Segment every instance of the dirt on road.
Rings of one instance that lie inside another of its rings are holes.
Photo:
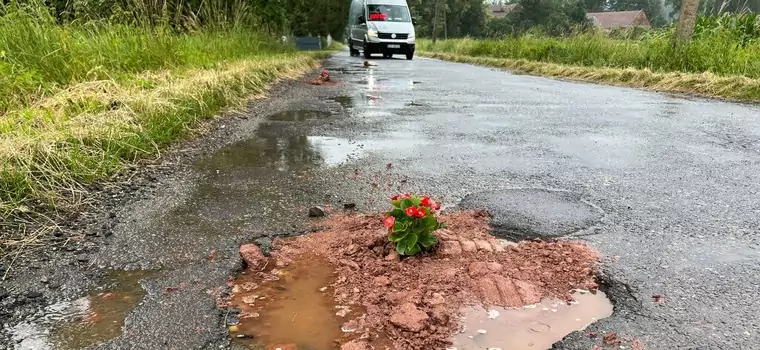
[[[389,242],[380,215],[338,214],[317,224],[328,228],[316,233],[276,242],[270,258],[263,257],[254,245],[243,245],[241,253],[250,266],[248,272],[256,275],[260,283],[279,279],[291,264],[302,266],[305,259],[313,261],[324,259],[333,271],[329,284],[336,310],[352,310],[356,312],[340,312],[343,333],[334,341],[345,349],[391,348],[396,349],[422,349],[445,348],[451,344],[452,335],[460,329],[460,309],[466,305],[517,307],[538,303],[542,298],[549,297],[572,301],[571,292],[576,289],[596,289],[594,276],[598,253],[581,242],[523,242],[515,244],[495,239],[489,232],[487,213],[474,211],[463,211],[442,215],[440,219],[450,227],[437,232],[440,244],[435,251],[411,257],[399,257]],[[234,286],[236,306],[246,308],[245,296],[267,294],[249,284]],[[255,318],[243,318],[242,323],[261,323]],[[299,315],[296,309],[293,313],[293,321]],[[268,312],[281,312],[272,308]]]

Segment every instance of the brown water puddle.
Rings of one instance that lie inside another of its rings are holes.
[[[551,348],[553,344],[573,331],[582,330],[592,323],[602,318],[612,315],[612,306],[603,292],[599,291],[595,294],[587,293],[577,293],[573,295],[575,301],[569,305],[565,302],[554,300],[545,300],[539,304],[517,309],[471,307],[463,310],[464,315],[462,332],[454,337],[453,347],[459,350],[484,349],[533,350]]]
[[[121,335],[126,315],[129,311],[140,303],[145,293],[139,282],[154,275],[155,271],[141,271],[114,271],[110,272],[103,287],[93,292],[89,296],[72,302],[66,309],[61,311],[62,314],[69,313],[68,321],[53,328],[51,332],[51,339],[57,349],[83,349]]]
[[[297,349],[324,350],[339,349],[338,341],[343,334],[341,330],[342,324],[352,318],[347,315],[344,320],[335,313],[342,310],[335,308],[331,291],[328,287],[333,280],[333,269],[325,260],[316,256],[301,256],[287,267],[275,268],[270,260],[267,276],[273,276],[262,281],[261,275],[249,270],[238,277],[231,301],[232,305],[243,311],[239,316],[241,324],[229,326],[231,335],[237,343],[252,349],[272,349],[293,350],[287,345],[295,345]]]

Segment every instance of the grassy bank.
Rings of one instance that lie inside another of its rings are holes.
[[[300,53],[257,34],[252,30],[196,31],[189,34],[179,34],[164,30],[99,22],[59,25],[48,15],[30,8],[0,16],[0,223],[29,212],[71,204],[85,184],[108,177],[133,160],[155,154],[162,147],[182,137],[200,121],[230,106],[235,106],[251,96],[265,92],[268,85],[279,80],[297,77],[314,66],[325,53]]]
[[[434,44],[426,40],[419,41],[418,45],[422,55],[443,59],[503,68],[523,73],[559,77],[655,90],[689,93],[737,100],[760,101],[760,61],[752,57],[760,57],[760,43],[755,41],[741,45],[727,37],[722,40],[720,35],[702,37],[682,46],[674,46],[668,33],[661,33],[641,40],[619,40],[606,38],[600,34],[588,34],[565,38],[555,38],[528,36],[498,40],[476,40],[468,39],[440,41]]]

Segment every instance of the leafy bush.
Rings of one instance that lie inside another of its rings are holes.
[[[438,222],[435,213],[440,209],[440,205],[428,197],[420,197],[414,196],[407,194],[392,197],[393,209],[387,213],[383,221],[389,232],[389,240],[395,243],[397,252],[402,255],[414,255],[432,247],[437,243],[437,237],[432,233],[441,228],[445,228],[446,224]]]

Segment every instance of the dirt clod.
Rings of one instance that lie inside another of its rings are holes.
[[[419,332],[425,328],[427,324],[428,316],[425,312],[421,310],[411,303],[405,303],[395,309],[390,319],[390,322],[399,327],[405,330],[413,332]]]
[[[239,252],[241,257],[246,263],[249,268],[258,268],[262,266],[266,263],[267,259],[263,254],[257,245],[253,244],[246,244],[241,246]]]

